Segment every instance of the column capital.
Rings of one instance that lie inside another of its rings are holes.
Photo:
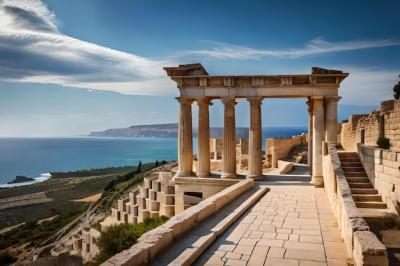
[[[193,103],[193,99],[181,97],[176,97],[175,99],[181,104],[185,104],[190,105]]]
[[[311,99],[313,101],[320,100],[324,100],[324,96],[310,96],[309,99]]]
[[[249,101],[251,105],[255,105],[257,106],[262,104],[263,98],[264,97],[258,96],[254,97],[249,97],[248,96],[247,101]]]
[[[342,97],[338,96],[326,96],[325,99],[327,102],[331,102],[334,103],[339,101]]]
[[[206,106],[213,105],[213,103],[212,103],[210,98],[204,97],[201,98],[197,98],[195,99],[198,105],[201,106],[208,105]]]
[[[235,99],[236,100],[234,97],[224,97],[226,98],[221,98],[222,103],[226,106],[234,106],[236,103]]]

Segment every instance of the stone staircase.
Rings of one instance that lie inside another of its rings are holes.
[[[358,157],[357,153],[353,152],[338,152],[339,156],[343,170],[349,185],[351,189],[352,195],[357,207],[364,209],[366,208],[371,209],[387,209],[387,205],[383,201],[377,190],[373,188],[373,186],[369,180],[367,175]]]

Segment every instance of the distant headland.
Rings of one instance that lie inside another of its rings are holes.
[[[178,134],[178,123],[168,123],[166,124],[138,125],[125,128],[121,128],[109,129],[102,131],[94,131],[89,134],[89,136],[98,137],[146,137],[169,138],[177,138]],[[211,137],[216,138],[221,138],[223,135],[223,128],[217,127],[210,128],[210,133]],[[236,127],[236,135],[240,138],[244,138],[248,136],[248,128],[242,127]],[[197,134],[197,130],[195,127],[193,130],[193,134],[196,138]]]

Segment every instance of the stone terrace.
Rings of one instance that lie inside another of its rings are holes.
[[[306,182],[281,182],[258,182],[263,185],[267,185],[271,190],[239,220],[228,229],[197,261],[197,265],[346,265],[350,260],[343,241],[340,235],[335,218],[323,189],[311,186]]]

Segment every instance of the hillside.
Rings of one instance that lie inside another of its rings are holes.
[[[176,138],[178,134],[178,124],[174,123],[170,123],[168,124],[139,125],[132,126],[127,128],[121,128],[109,129],[102,131],[95,131],[90,133],[89,136],[98,137],[147,137],[170,138]],[[212,127],[210,130],[211,138],[221,138],[223,135],[223,128],[217,127]],[[248,128],[236,128],[236,133],[238,137],[242,138],[247,137],[248,133]],[[194,137],[198,136],[197,135],[197,129],[194,127],[193,132]]]

